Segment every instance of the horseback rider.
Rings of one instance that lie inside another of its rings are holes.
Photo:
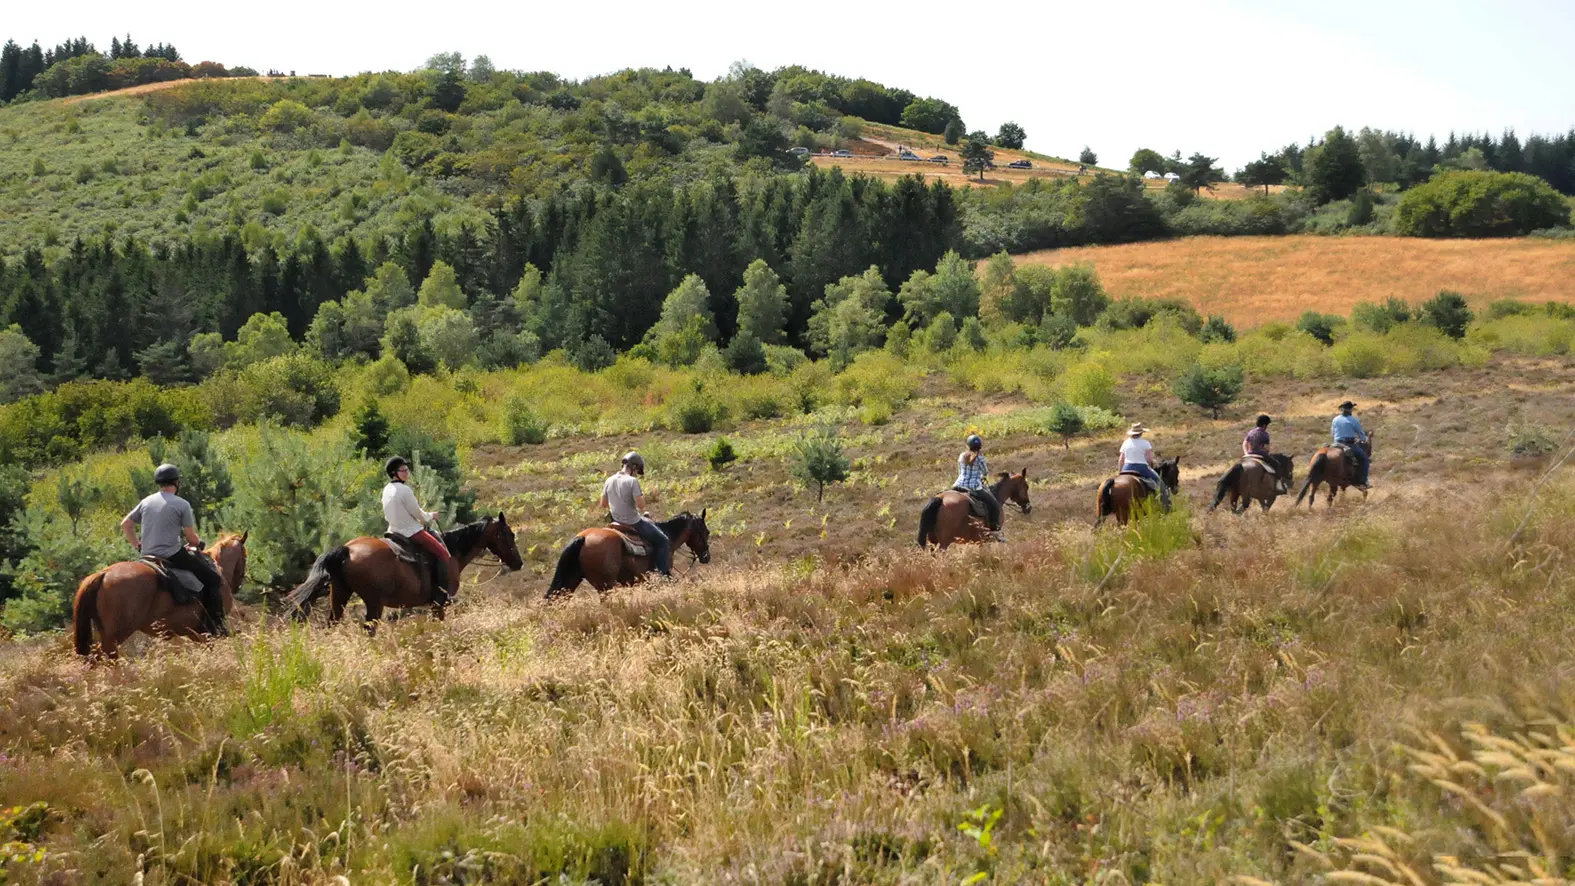
[[[1359,446],[1358,442],[1371,444],[1369,439],[1359,420],[1353,414],[1356,403],[1348,400],[1338,405],[1339,413],[1332,421],[1331,430],[1335,444],[1342,446],[1353,456],[1357,464],[1355,476],[1351,485],[1364,491],[1369,489],[1370,454],[1366,448]]]
[[[162,464],[154,471],[154,481],[160,489],[143,499],[122,520],[120,526],[128,542],[144,556],[162,559],[170,568],[190,572],[202,583],[201,602],[206,614],[206,632],[215,636],[228,636],[221,593],[222,579],[208,558],[186,548],[181,539],[199,551],[203,547],[195,527],[194,513],[189,503],[178,495],[180,476],[178,468],[171,464]],[[137,529],[140,525],[142,530],[140,540]]]
[[[966,439],[967,449],[961,453],[958,459],[958,474],[953,489],[966,493],[984,503],[987,512],[989,528],[998,541],[1006,541],[1002,527],[1002,506],[986,483],[989,473],[988,465],[982,453],[982,438],[976,434],[970,434]]]
[[[1119,472],[1133,474],[1149,480],[1158,486],[1162,510],[1168,513],[1171,508],[1170,494],[1167,486],[1153,466],[1154,457],[1152,444],[1142,437],[1148,429],[1140,423],[1135,423],[1129,427],[1126,439],[1120,447]]]
[[[1243,441],[1242,448],[1244,457],[1255,457],[1264,461],[1270,453],[1270,437],[1267,429],[1272,419],[1266,414],[1259,414],[1256,420],[1255,427],[1248,432]]]
[[[388,526],[386,532],[408,538],[432,555],[441,566],[439,587],[435,589],[433,602],[439,606],[447,604],[457,591],[456,562],[451,556],[443,540],[425,526],[437,518],[438,512],[429,512],[422,509],[408,483],[411,468],[409,461],[400,456],[393,456],[385,462],[385,472],[389,479],[382,492],[382,506]]]
[[[639,478],[645,474],[645,461],[638,452],[631,451],[623,456],[620,470],[606,479],[598,505],[600,510],[610,512],[613,522],[633,528],[650,548],[653,566],[665,578],[671,578],[671,543],[667,536],[650,518]]]

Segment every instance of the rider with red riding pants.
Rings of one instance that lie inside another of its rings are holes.
[[[410,476],[410,463],[402,457],[394,455],[385,462],[385,471],[390,479],[382,494],[382,502],[389,533],[407,537],[431,554],[442,565],[440,587],[434,591],[434,603],[442,605],[448,602],[456,591],[455,563],[444,543],[438,536],[426,528],[426,524],[436,519],[438,512],[429,512],[422,509],[407,482]]]
[[[189,503],[178,495],[180,473],[175,465],[162,464],[155,470],[154,479],[160,490],[143,499],[121,522],[121,529],[128,542],[145,556],[163,559],[171,568],[191,572],[203,585],[201,600],[207,619],[206,632],[216,636],[228,636],[221,592],[222,579],[207,557],[189,550],[182,544],[182,537],[194,548],[201,549],[201,542],[195,528],[194,513]],[[136,530],[141,526],[141,538]]]

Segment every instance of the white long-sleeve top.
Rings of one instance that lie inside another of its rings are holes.
[[[389,532],[407,536],[411,536],[425,528],[425,524],[434,518],[434,513],[422,510],[413,492],[407,484],[396,482],[390,482],[385,487],[382,494],[382,504]]]

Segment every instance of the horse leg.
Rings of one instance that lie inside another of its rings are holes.
[[[369,636],[375,636],[378,624],[382,618],[384,607],[380,600],[376,602],[367,601],[365,614],[363,622],[363,628]]]
[[[347,583],[334,582],[331,587],[329,624],[337,624],[342,618],[351,594]]]

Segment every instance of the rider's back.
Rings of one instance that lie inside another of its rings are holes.
[[[174,494],[161,490],[146,497],[135,507],[129,516],[141,526],[141,551],[144,556],[168,558],[182,551],[182,529],[195,524],[192,509],[185,500]]]

